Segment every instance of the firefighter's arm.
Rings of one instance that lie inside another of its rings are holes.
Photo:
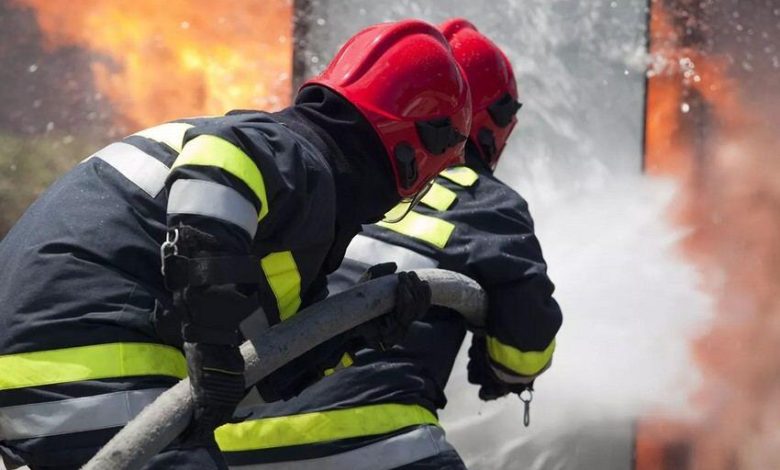
[[[268,211],[266,181],[259,162],[270,154],[261,135],[243,139],[236,138],[242,132],[228,121],[223,127],[190,130],[185,137],[185,143],[168,178],[167,238],[161,248],[163,271],[166,285],[173,293],[174,305],[182,320],[182,336],[195,405],[194,420],[186,435],[188,442],[200,443],[212,439],[213,429],[230,419],[234,409],[245,393],[243,374],[244,364],[238,349],[241,339],[238,325],[258,307],[257,284],[262,275],[259,261],[249,252],[255,235]]]
[[[507,195],[503,201],[496,200],[489,217],[479,221],[477,226],[493,235],[475,239],[474,254],[470,259],[469,269],[487,292],[489,305],[486,326],[481,335],[476,335],[471,350],[470,376],[486,388],[481,391],[485,398],[494,398],[498,395],[530,389],[535,378],[550,367],[555,347],[555,337],[562,321],[561,311],[553,296],[554,286],[547,274],[547,267],[527,204],[524,200],[515,194]]]
[[[469,376],[471,381],[486,387],[479,392],[483,399],[492,399],[510,392],[519,393],[532,387],[533,381],[551,365],[555,346],[555,336],[560,327],[562,319],[560,308],[552,295],[553,285],[544,272],[534,274],[528,273],[528,277],[521,282],[513,282],[506,285],[494,286],[487,290],[490,305],[485,331],[474,336],[470,352]]]

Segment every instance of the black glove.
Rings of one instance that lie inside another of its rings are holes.
[[[194,405],[193,421],[183,435],[182,442],[193,446],[213,444],[213,432],[217,427],[230,421],[237,405],[243,398],[246,392],[244,377],[244,361],[237,346],[184,342],[184,349],[187,360],[188,370]]]
[[[355,339],[352,343],[351,349],[360,349],[364,347],[383,350],[402,341],[411,323],[423,317],[430,307],[431,301],[431,292],[430,287],[426,281],[422,281],[415,272],[401,272],[397,274],[396,303],[393,311],[361,325],[354,330]],[[394,273],[396,269],[395,263],[382,263],[369,268],[358,282],[363,282]]]
[[[230,420],[237,405],[244,397],[246,390],[243,374],[244,362],[239,350],[241,338],[238,328],[241,321],[258,307],[257,294],[243,294],[236,285],[209,286],[187,287],[174,293],[174,303],[185,319],[182,332],[191,388],[195,406],[193,421],[182,438],[185,445],[200,445],[212,442],[214,429]]]
[[[490,363],[487,348],[486,339],[484,335],[473,335],[472,342],[469,352],[469,360],[467,368],[468,374],[468,381],[473,384],[480,386],[479,393],[479,398],[485,401],[494,400],[511,393],[515,393],[519,395],[526,390],[533,391],[533,380],[528,383],[520,383],[510,384],[500,380],[496,376]]]

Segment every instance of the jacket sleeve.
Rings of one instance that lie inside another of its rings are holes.
[[[185,135],[183,146],[166,181],[168,192],[167,218],[169,229],[181,224],[193,227],[214,237],[225,252],[239,254],[248,253],[259,226],[269,212],[269,196],[268,179],[274,177],[273,151],[264,134],[247,117],[240,115],[208,120],[188,130]]]
[[[498,377],[508,382],[528,382],[549,367],[555,347],[555,337],[562,321],[561,309],[553,296],[554,286],[547,274],[547,268],[527,204],[519,195],[490,176],[483,175],[476,190],[479,207],[471,211],[467,206],[461,209],[463,220],[456,224],[456,231],[465,230],[466,247],[455,245],[455,249],[467,254],[466,271],[486,289],[489,305],[486,332],[487,353],[494,371]]]

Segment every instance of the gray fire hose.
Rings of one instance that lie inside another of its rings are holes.
[[[390,311],[395,303],[396,276],[385,276],[359,285],[307,308],[288,320],[269,329],[257,338],[254,345],[248,341],[240,347],[246,364],[245,376],[247,385],[254,384],[289,361],[331,338]],[[161,395],[118,433],[84,466],[84,470],[138,470],[177,437],[189,424],[193,409],[189,380],[185,379]],[[486,298],[480,286],[470,278],[450,271],[435,269],[416,270],[421,279],[429,282],[432,293],[432,304],[447,307],[458,312],[473,326],[480,327],[484,325]]]

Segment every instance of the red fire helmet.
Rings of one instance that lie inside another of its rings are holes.
[[[303,87],[316,84],[329,88],[351,102],[373,126],[386,149],[395,176],[397,191],[403,197],[413,196],[444,168],[462,163],[465,144],[471,121],[471,101],[466,78],[454,58],[447,41],[434,26],[420,20],[405,20],[397,22],[375,25],[363,30],[348,40],[321,74],[304,83]]]
[[[494,170],[509,137],[517,121],[516,114],[522,105],[518,101],[518,92],[515,78],[511,64],[500,48],[478,31],[474,25],[464,19],[456,18],[445,21],[438,27],[449,42],[455,57],[465,73],[470,87],[472,99],[472,124],[469,136],[478,148],[484,161]]]

